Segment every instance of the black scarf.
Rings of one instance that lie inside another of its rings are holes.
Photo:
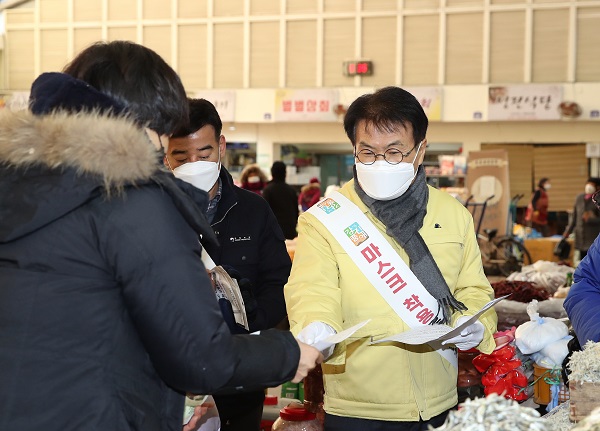
[[[371,211],[386,227],[386,233],[397,241],[409,256],[410,263],[409,267],[430,294],[437,300],[439,307],[437,315],[429,324],[444,323],[449,323],[453,310],[462,311],[467,309],[464,304],[454,298],[449,288],[419,231],[423,225],[423,221],[426,214],[429,195],[424,169],[420,166],[414,181],[403,195],[392,200],[376,200],[368,196],[362,189],[358,181],[355,166],[354,170],[354,187],[359,197]]]

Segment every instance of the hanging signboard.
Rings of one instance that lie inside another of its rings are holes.
[[[488,110],[488,119],[492,121],[539,120],[561,120],[559,106],[562,101],[562,86],[556,85],[513,85],[511,86],[493,86],[489,87]]]
[[[235,91],[217,90],[202,90],[204,91],[197,92],[194,97],[206,99],[214,105],[223,123],[228,122],[235,122],[235,107],[236,95]]]
[[[497,229],[500,236],[506,233],[508,217],[508,207],[510,199],[510,188],[508,164],[508,155],[506,150],[488,150],[484,151],[469,151],[466,185],[472,197],[471,202],[476,205],[468,207],[473,214],[475,225],[482,219],[480,234],[485,229]],[[475,204],[481,204],[489,198],[483,217],[481,213],[482,207]]]
[[[429,121],[441,121],[442,117],[442,89],[439,87],[405,87],[404,89],[412,94],[419,101],[427,116]]]
[[[334,122],[338,121],[338,117],[334,110],[338,103],[338,94],[337,90],[318,89],[278,89],[275,94],[275,121],[288,122]]]

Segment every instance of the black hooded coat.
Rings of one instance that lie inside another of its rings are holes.
[[[76,114],[61,112],[38,116],[29,111],[11,112],[6,109],[0,112],[0,430],[38,431],[105,430],[181,431],[184,393],[234,392],[275,385],[293,378],[300,353],[292,334],[277,330],[263,331],[260,336],[231,335],[223,320],[200,256],[199,234],[209,241],[213,240],[212,231],[191,199],[176,186],[169,173],[159,170],[156,155],[143,130],[127,119],[97,112]]]

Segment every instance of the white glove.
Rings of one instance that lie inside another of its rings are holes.
[[[330,326],[322,322],[318,321],[312,322],[302,329],[302,331],[298,334],[297,339],[311,346],[320,341],[332,335],[336,334],[336,331]],[[332,354],[335,346],[332,346],[321,352],[326,360]]]
[[[463,329],[459,335],[442,342],[442,345],[453,344],[460,350],[468,350],[475,347],[480,344],[483,339],[484,331],[485,330],[483,324],[478,320],[472,324]],[[461,323],[471,318],[473,316],[460,316],[453,327],[461,326]]]

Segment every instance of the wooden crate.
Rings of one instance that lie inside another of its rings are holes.
[[[575,381],[569,381],[570,399],[570,420],[577,422],[583,419],[591,413],[595,408],[600,407],[600,383],[595,383]]]

